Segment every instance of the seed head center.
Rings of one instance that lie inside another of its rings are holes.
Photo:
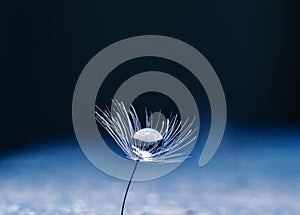
[[[163,139],[163,137],[157,130],[150,128],[143,128],[145,129],[141,129],[136,132],[135,133],[133,137],[135,139],[140,141],[149,143],[153,142],[157,142]]]

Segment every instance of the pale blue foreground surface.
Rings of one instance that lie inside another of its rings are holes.
[[[130,215],[216,215],[272,215],[300,215],[300,136],[299,129],[276,130],[263,133],[262,132],[240,131],[226,135],[216,155],[205,167],[199,168],[197,164],[200,152],[195,149],[191,158],[187,160],[174,172],[162,178],[146,182],[134,182],[128,196],[125,214]],[[58,140],[47,140],[46,146],[41,142],[40,146],[0,158],[0,214],[22,214],[26,215],[43,214],[88,214],[119,215],[123,196],[127,182],[108,176],[93,166],[86,158],[74,138]]]

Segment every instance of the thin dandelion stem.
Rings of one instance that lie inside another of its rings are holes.
[[[129,181],[128,184],[123,200],[122,208],[121,211],[121,215],[123,215],[125,204],[126,199],[129,189],[130,186],[135,172],[139,161],[140,160],[136,160],[134,168]]]

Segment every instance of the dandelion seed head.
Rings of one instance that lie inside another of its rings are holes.
[[[179,120],[177,114],[167,119],[160,121],[161,113],[159,111],[157,122],[154,122],[153,117],[149,117],[147,110],[145,114],[146,123],[145,128],[142,128],[140,121],[135,109],[132,105],[127,109],[124,103],[113,100],[111,111],[109,109],[103,110],[96,106],[96,119],[115,141],[126,155],[126,157],[132,160],[138,160],[141,162],[152,162],[167,163],[180,162],[188,157],[182,151],[182,149],[192,143],[197,137],[196,132],[197,128],[193,128],[193,124],[196,118],[189,122],[189,118],[184,121]]]

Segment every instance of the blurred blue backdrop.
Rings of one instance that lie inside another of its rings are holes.
[[[126,214],[147,215],[166,214],[170,215],[249,214],[274,214],[287,215],[300,214],[299,200],[300,158],[300,127],[299,28],[298,1],[262,0],[233,1],[147,2],[55,1],[17,1],[2,2],[0,17],[1,29],[1,99],[0,172],[0,214],[118,214],[126,183],[106,175],[94,167],[83,154],[73,134],[71,111],[72,96],[76,82],[84,66],[94,55],[107,46],[122,39],[138,35],[153,34],[169,36],[185,41],[200,51],[213,66],[223,86],[227,101],[229,120],[221,147],[206,167],[198,168],[197,163],[210,123],[210,111],[206,95],[197,81],[181,66],[169,61],[155,58],[144,58],[132,60],[117,67],[107,78],[101,87],[107,94],[103,99],[108,101],[123,81],[137,73],[150,70],[166,72],[180,79],[190,90],[199,106],[202,126],[199,143],[191,155],[176,171],[158,180],[132,184],[126,207]],[[151,95],[144,95],[136,103],[146,98],[151,100]],[[98,106],[107,104],[99,99]],[[112,145],[111,139],[105,138]]]
[[[185,215],[238,214],[253,215],[270,214],[279,215],[283,214],[296,215],[300,213],[299,201],[300,181],[300,172],[299,141],[300,137],[299,128],[281,129],[275,128],[267,131],[255,131],[247,129],[233,129],[225,135],[223,143],[214,158],[204,167],[200,168],[197,164],[199,153],[199,145],[194,150],[191,158],[187,159],[177,170],[162,178],[145,182],[133,182],[128,198],[125,213],[141,215]],[[51,139],[39,142],[40,146],[17,152],[2,158],[0,164],[1,177],[0,190],[0,214],[115,214],[119,214],[124,192],[127,182],[109,176],[94,167],[83,154],[75,139],[71,137],[60,139]],[[49,146],[44,146],[45,142]]]

